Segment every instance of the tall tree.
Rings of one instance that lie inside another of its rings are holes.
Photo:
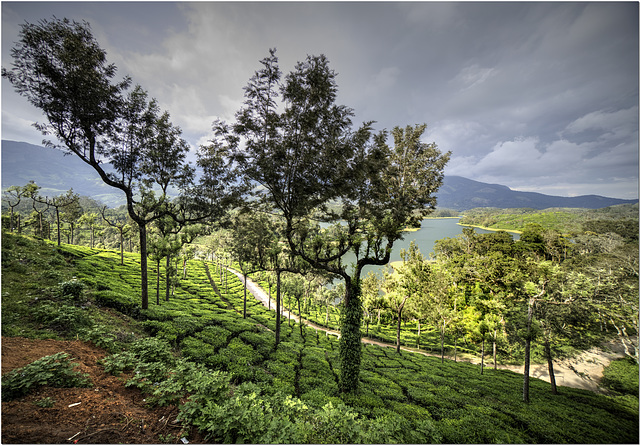
[[[39,188],[32,180],[24,186],[9,186],[4,192],[4,198],[10,208],[10,231],[14,231],[14,210],[21,202],[23,197],[29,197],[34,196]],[[18,222],[18,230],[20,233],[20,227]],[[18,220],[19,222],[19,215]]]
[[[87,22],[71,21],[65,18],[22,24],[20,39],[11,50],[14,66],[9,70],[2,68],[2,76],[8,79],[19,94],[44,113],[48,123],[34,124],[43,134],[54,136],[60,143],[44,141],[45,145],[58,148],[75,155],[93,168],[105,183],[122,191],[126,196],[129,215],[139,227],[141,263],[141,303],[143,310],[148,307],[146,224],[170,212],[185,217],[185,209],[212,214],[219,201],[215,194],[225,182],[211,176],[222,172],[215,151],[209,147],[202,147],[198,154],[203,173],[199,189],[193,185],[194,171],[185,161],[188,145],[180,137],[180,129],[170,124],[168,113],[160,114],[155,100],[148,101],[146,92],[139,87],[125,94],[131,83],[129,78],[113,83],[117,67],[107,62],[106,53],[94,38]],[[167,189],[171,184],[182,190],[206,192],[189,199],[176,200],[180,207],[165,205]],[[150,190],[155,186],[161,190],[157,198]],[[113,172],[105,166],[110,160]]]
[[[314,267],[326,271],[346,282],[340,330],[341,390],[349,393],[357,389],[361,355],[361,272],[366,265],[387,265],[394,242],[401,238],[403,229],[434,209],[436,192],[442,181],[442,171],[450,155],[438,151],[435,145],[420,142],[427,125],[393,129],[394,148],[386,144],[389,134],[385,131],[373,135],[371,123],[366,123],[356,130],[351,130],[353,113],[350,108],[336,104],[337,92],[336,75],[325,56],[309,56],[282,80],[274,49],[262,62],[263,68],[252,77],[245,89],[245,105],[236,115],[236,122],[230,126],[222,122],[215,123],[216,134],[234,153],[244,178],[251,184],[262,186],[253,189],[256,201],[275,209],[284,220],[286,240],[293,254],[301,257]],[[350,251],[356,255],[355,267],[349,270],[342,258]],[[322,229],[309,221],[314,216],[334,225],[329,229]],[[330,210],[327,205],[336,200],[341,204],[339,210]],[[275,102],[279,96],[282,100],[281,108]]]
[[[243,318],[247,317],[247,279],[248,275],[260,271],[267,270],[269,261],[268,260],[269,250],[273,248],[272,243],[274,242],[271,224],[267,215],[260,213],[245,213],[237,214],[232,224],[231,235],[231,249],[235,257],[238,262],[243,275],[244,289],[243,312]]]
[[[380,281],[375,273],[369,272],[366,277],[362,281],[362,304],[365,317],[366,327],[365,335],[369,337],[369,325],[371,321],[373,311],[376,310],[381,311],[383,299],[380,294],[380,289],[381,285]]]
[[[385,272],[385,282],[384,287],[387,292],[387,301],[392,310],[396,311],[397,317],[397,328],[396,351],[400,354],[400,339],[402,314],[408,299],[415,300],[426,297],[427,286],[430,279],[431,272],[425,259],[417,247],[414,241],[412,241],[408,250],[402,249],[400,253],[403,262],[395,268],[395,272],[392,276]]]
[[[90,233],[90,247],[93,248],[95,241],[95,236],[103,227],[99,222],[98,218],[98,214],[94,212],[85,212],[77,222],[82,226],[86,226]]]
[[[120,257],[120,264],[124,266],[124,236],[130,232],[132,228],[131,223],[134,222],[125,216],[129,215],[120,215],[114,213],[113,215],[107,216],[107,208],[105,205],[100,211],[101,215],[103,219],[109,226],[113,227],[117,230],[119,235]]]
[[[63,222],[67,223],[69,227],[70,240],[69,243],[74,245],[74,237],[76,226],[83,214],[83,210],[79,203],[79,195],[70,189],[65,196],[66,204],[63,208],[62,214],[60,216]]]

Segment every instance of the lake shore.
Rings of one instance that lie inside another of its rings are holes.
[[[522,231],[510,229],[500,229],[492,228],[476,225],[465,224],[457,223],[459,225],[464,227],[468,227],[480,229],[487,231],[498,232],[502,231],[510,233],[518,234],[518,235],[522,234]]]

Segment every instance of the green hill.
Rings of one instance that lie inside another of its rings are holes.
[[[218,272],[212,263],[192,259],[170,302],[162,301],[143,311],[139,309],[139,255],[126,253],[122,266],[118,252],[67,245],[58,248],[50,242],[8,234],[2,236],[2,336],[85,338],[114,353],[103,362],[109,372],[129,371],[127,384],[146,393],[147,404],[176,404],[181,422],[191,423],[215,442],[288,443],[638,443],[638,400],[637,396],[607,396],[563,386],[559,395],[552,396],[549,383],[532,378],[530,404],[521,403],[522,376],[509,371],[486,369],[482,376],[477,366],[435,358],[373,346],[363,347],[359,394],[345,396],[339,393],[338,339],[316,333],[315,329],[282,323],[282,343],[275,348],[275,315],[256,301],[249,302],[247,319],[242,319],[242,285],[235,276]],[[155,275],[150,273],[151,288],[155,285]]]

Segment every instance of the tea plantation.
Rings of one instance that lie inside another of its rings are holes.
[[[522,403],[522,376],[509,371],[485,369],[483,376],[475,365],[436,358],[374,346],[363,346],[359,393],[345,396],[339,392],[338,378],[340,366],[337,337],[282,319],[280,345],[275,345],[275,314],[253,298],[248,299],[246,320],[242,318],[243,286],[235,275],[218,270],[213,263],[197,260],[188,261],[186,278],[181,279],[169,301],[164,301],[164,287],[160,294],[160,304],[155,304],[155,273],[150,271],[150,310],[139,309],[139,255],[126,253],[121,266],[119,252],[67,245],[58,248],[50,242],[3,233],[2,244],[2,336],[78,337],[90,340],[112,353],[103,363],[108,372],[134,371],[127,384],[147,392],[149,404],[179,404],[181,420],[199,427],[213,442],[283,443],[638,443],[638,396],[604,396],[587,391],[562,387],[559,395],[552,396],[549,383],[532,378],[530,404]],[[320,311],[315,318],[322,322],[324,314]]]

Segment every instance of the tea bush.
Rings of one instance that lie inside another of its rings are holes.
[[[608,366],[604,368],[602,381],[604,386],[623,394],[638,395],[639,387],[639,367],[633,358],[626,357],[622,359],[613,361]]]

